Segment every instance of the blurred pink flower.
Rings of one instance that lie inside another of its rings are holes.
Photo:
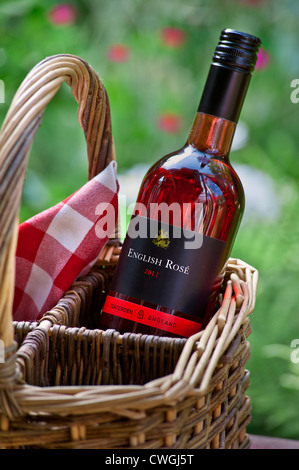
[[[260,49],[257,55],[257,59],[256,66],[255,65],[256,70],[260,70],[264,69],[268,66],[270,59],[269,55],[264,49]]]
[[[108,50],[107,55],[108,59],[113,62],[120,63],[126,62],[128,60],[130,52],[130,49],[126,46],[119,44],[115,44],[111,46],[110,46]]]
[[[161,39],[164,44],[170,47],[175,48],[179,47],[185,42],[186,38],[186,34],[183,30],[173,27],[166,27],[162,29],[161,34]]]
[[[158,122],[158,128],[163,131],[169,133],[178,133],[181,129],[181,120],[180,116],[174,113],[164,113],[159,117]]]
[[[50,10],[49,15],[50,20],[53,24],[62,25],[70,24],[74,23],[77,17],[77,11],[75,7],[69,3],[63,3],[57,5]]]

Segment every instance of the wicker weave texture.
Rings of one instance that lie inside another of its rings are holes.
[[[47,412],[42,414],[28,413],[25,419],[14,420],[10,425],[9,431],[0,433],[0,442],[5,446],[21,446],[55,448],[187,448],[247,448],[250,442],[245,430],[250,420],[251,407],[246,392],[249,385],[249,372],[244,368],[251,352],[247,338],[250,332],[250,323],[247,317],[229,347],[219,359],[204,394],[198,387],[191,388],[189,384],[196,367],[191,370],[191,363],[198,365],[204,354],[199,341],[171,338],[160,338],[151,336],[132,334],[121,335],[114,330],[102,331],[79,326],[53,325],[47,332],[36,324],[14,322],[15,332],[20,344],[17,354],[17,361],[27,383],[41,387],[45,394],[36,395],[38,409]],[[77,308],[72,308],[70,317],[65,311],[64,322],[78,321],[82,304],[90,306],[89,314],[98,307],[92,301],[94,291],[99,292],[91,273],[91,287],[87,288],[88,276],[84,279],[85,290],[78,282],[66,297],[76,299],[79,315],[73,315]],[[190,378],[173,383],[173,376],[181,370],[180,362],[189,348],[189,357],[184,359],[183,370],[192,372]],[[29,388],[32,402],[36,389]],[[24,403],[31,398],[23,395]],[[74,296],[74,292],[81,292],[78,296]]]
[[[38,324],[23,322],[14,322],[15,336],[19,344],[16,361],[22,376],[28,385],[17,393],[19,404],[25,413],[23,419],[13,419],[7,432],[0,433],[0,442],[5,446],[26,446],[54,448],[247,448],[250,444],[246,429],[251,417],[250,399],[245,395],[249,384],[249,374],[245,367],[250,354],[250,349],[247,338],[250,333],[250,322],[243,303],[233,315],[236,333],[230,343],[217,351],[226,323],[222,323],[224,310],[220,309],[206,330],[189,339],[167,338],[133,334],[121,335],[113,330],[104,331],[89,329],[80,323],[87,314],[91,320],[99,311],[99,305],[103,302],[107,285],[107,270],[97,266],[88,276],[78,281],[53,310]],[[232,285],[229,280],[223,298],[232,293]],[[239,270],[245,271],[249,267],[231,264]],[[235,283],[235,269],[230,268]]]

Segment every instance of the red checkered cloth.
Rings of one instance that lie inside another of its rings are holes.
[[[60,203],[26,221],[19,226],[19,235],[16,256],[16,268],[15,291],[13,310],[13,319],[19,321],[35,321],[52,308],[70,287],[76,278],[87,273],[97,260],[101,251],[108,239],[113,233],[118,215],[118,193],[119,187],[116,174],[116,162],[112,161],[100,174],[96,176],[76,192]]]

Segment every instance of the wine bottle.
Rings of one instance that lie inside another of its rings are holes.
[[[225,269],[244,210],[244,193],[241,181],[229,162],[229,154],[236,127],[257,57],[257,53],[261,42],[259,38],[236,30],[226,29],[221,32],[191,131],[185,144],[182,148],[163,157],[150,168],[143,179],[115,273],[100,316],[99,327],[103,329],[112,328],[122,333],[131,332],[163,336],[188,337],[204,328],[216,309]]]

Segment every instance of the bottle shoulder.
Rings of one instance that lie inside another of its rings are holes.
[[[220,155],[204,153],[191,145],[186,145],[180,149],[165,156],[152,166],[147,174],[149,178],[158,178],[160,182],[164,178],[174,179],[179,174],[181,179],[185,176],[187,180],[205,180],[205,183],[220,186],[218,188],[230,186],[232,191],[236,190],[240,195],[244,194],[242,183],[238,175],[227,158]]]
[[[211,237],[224,241],[228,240],[241,218],[245,204],[243,188],[239,178],[228,161],[215,155],[207,155],[189,146],[167,155],[151,167],[145,176],[141,185],[137,199],[139,214],[149,217],[149,212],[154,207],[154,215],[150,215],[154,219],[159,216],[159,208],[162,204],[170,209],[176,206],[181,207],[177,222],[173,224],[197,231]],[[188,221],[192,213],[191,222]]]

